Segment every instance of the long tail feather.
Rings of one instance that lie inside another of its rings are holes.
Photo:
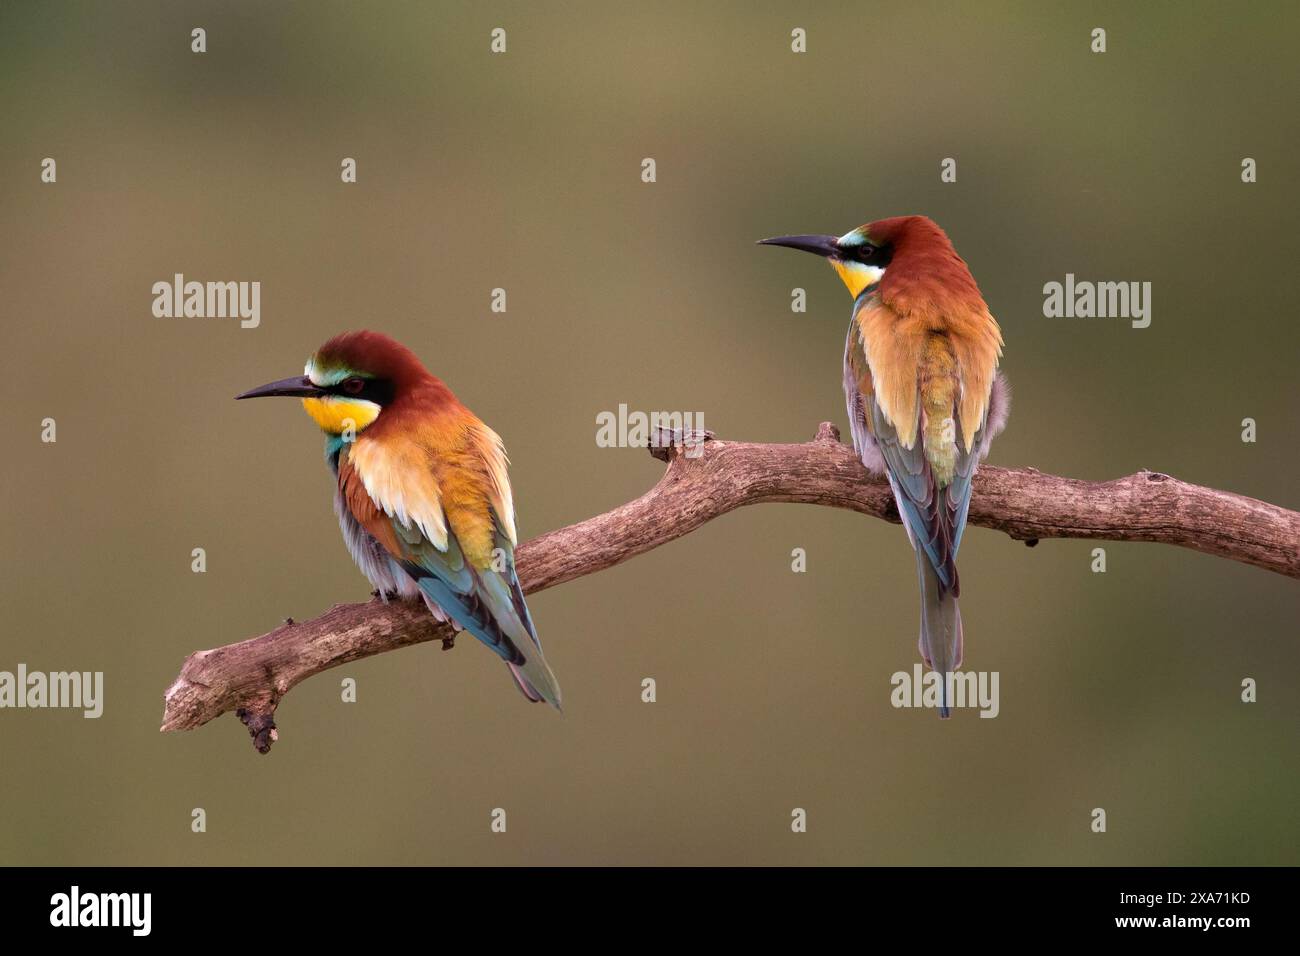
[[[921,595],[921,616],[918,649],[927,666],[943,678],[940,718],[950,717],[951,702],[948,698],[948,675],[961,665],[963,653],[962,625],[957,599],[951,590],[944,588],[924,551],[918,548],[916,552],[918,576]]]
[[[561,694],[558,682],[540,651],[530,648],[527,661],[522,665],[507,663],[510,671],[520,689],[528,699],[534,702],[545,701],[561,711]]]

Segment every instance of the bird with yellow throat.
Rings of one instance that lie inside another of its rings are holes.
[[[408,348],[379,332],[359,331],[340,334],[323,344],[308,361],[303,374],[264,385],[236,396],[240,399],[271,396],[297,397],[325,435],[325,458],[335,478],[334,506],[348,551],[378,593],[423,602],[434,616],[472,634],[503,659],[527,699],[560,707],[562,693],[543,652],[515,570],[516,520],[505,451],[500,437],[469,410]]]
[[[950,675],[963,663],[963,630],[957,600],[961,588],[955,563],[966,524],[975,470],[1006,423],[1010,395],[998,368],[1004,341],[969,269],[941,228],[926,216],[905,216],[877,220],[840,236],[796,235],[765,239],[761,243],[788,247],[826,257],[854,298],[844,355],[843,382],[854,448],[869,471],[886,475],[915,554],[921,598],[919,651],[926,664],[942,677],[940,716],[950,716]]]

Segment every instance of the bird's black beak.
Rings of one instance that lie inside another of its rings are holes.
[[[260,397],[278,396],[299,397],[311,397],[326,394],[326,390],[315,385],[305,376],[297,376],[265,384],[236,396],[236,400]]]
[[[759,240],[757,244],[767,244],[787,247],[815,254],[824,257],[832,257],[842,255],[842,250],[837,237],[825,235],[792,235]]]

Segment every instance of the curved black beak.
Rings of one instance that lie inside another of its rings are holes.
[[[759,240],[757,244],[767,244],[787,247],[825,257],[837,256],[842,254],[837,237],[825,235],[792,235]]]
[[[280,396],[299,397],[310,397],[326,394],[326,390],[315,385],[305,376],[297,376],[273,382],[254,388],[236,396],[236,400],[260,397]]]

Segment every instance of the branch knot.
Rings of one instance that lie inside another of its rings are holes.
[[[813,441],[824,443],[839,444],[841,438],[839,430],[835,424],[831,422],[821,422]]]
[[[699,458],[703,453],[705,443],[716,439],[714,433],[707,430],[672,428],[664,426],[656,426],[649,442],[649,451],[654,458],[668,463],[676,457]]]

